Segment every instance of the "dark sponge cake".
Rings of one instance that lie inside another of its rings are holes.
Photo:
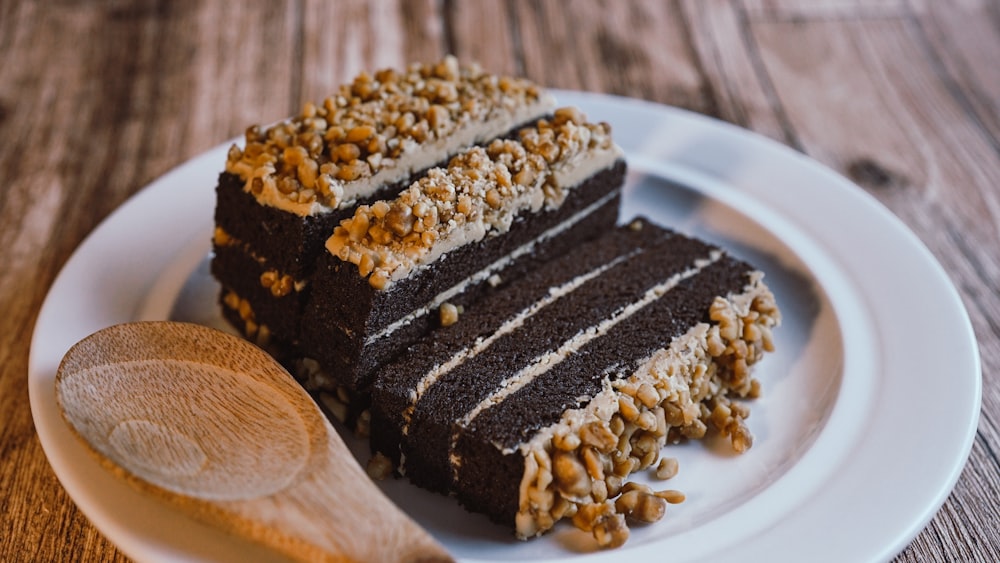
[[[254,125],[246,131],[244,147],[232,146],[217,186],[212,272],[222,285],[221,301],[228,317],[244,335],[280,353],[295,354],[301,313],[313,271],[326,240],[342,219],[352,216],[357,205],[393,197],[431,167],[443,163],[468,146],[488,142],[552,112],[554,100],[539,87],[526,80],[489,74],[474,65],[461,66],[453,56],[433,64],[414,64],[404,70],[384,69],[373,74],[364,73],[319,104],[307,104],[300,115],[265,128]]]
[[[370,436],[376,461],[389,463],[422,487],[455,495],[463,505],[513,529],[520,539],[541,534],[565,517],[594,535],[602,545],[619,545],[628,534],[625,517],[652,522],[671,498],[624,481],[632,473],[656,463],[663,444],[716,432],[728,436],[738,452],[750,447],[746,407],[732,399],[756,396],[760,386],[748,371],[772,347],[771,330],[781,318],[761,273],[713,246],[639,220],[626,227],[616,227],[627,164],[606,123],[593,123],[573,107],[554,109],[553,99],[529,81],[491,75],[448,57],[438,63],[362,75],[318,106],[307,104],[301,115],[266,128],[250,127],[244,148],[233,146],[218,182],[212,272],[222,285],[223,316],[285,364],[334,416]]]
[[[342,221],[327,243],[328,253],[320,258],[304,313],[300,336],[301,352],[325,370],[328,378],[352,392],[368,392],[373,371],[405,349],[420,336],[442,324],[442,311],[457,311],[584,241],[613,227],[617,219],[625,166],[619,147],[613,144],[606,124],[588,123],[583,115],[570,108],[560,108],[552,116],[520,130],[512,139],[498,139],[484,147],[474,147],[454,157],[447,167],[433,169],[392,200],[360,206],[352,218]]]
[[[399,471],[423,487],[455,495],[466,507],[513,528],[522,539],[541,533],[566,516],[603,537],[626,530],[620,508],[610,499],[621,493],[626,476],[655,462],[665,442],[702,437],[710,427],[730,436],[736,450],[749,448],[751,438],[743,422],[747,410],[730,399],[757,395],[758,386],[747,369],[772,347],[771,330],[781,319],[760,272],[715,247],[639,220],[571,250],[475,304],[454,326],[433,332],[378,372],[371,402],[372,448],[394,462]]]

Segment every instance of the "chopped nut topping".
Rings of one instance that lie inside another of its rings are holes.
[[[605,124],[587,123],[579,111],[563,108],[550,120],[542,120],[519,131],[519,140],[496,139],[486,147],[474,147],[452,158],[446,168],[433,168],[392,201],[380,201],[358,207],[353,217],[344,219],[326,243],[331,254],[358,266],[360,275],[368,278],[372,286],[382,290],[390,281],[403,277],[416,266],[431,260],[464,240],[479,240],[490,231],[504,232],[524,208],[538,209],[543,205],[558,207],[570,186],[559,186],[555,175],[558,167],[574,162],[594,150],[609,150],[612,146],[609,127]]]
[[[603,548],[614,548],[622,546],[629,538],[630,532],[625,522],[625,518],[622,514],[616,513],[600,519],[592,527],[592,533],[599,546]]]
[[[733,449],[741,453],[752,445],[752,437],[744,422],[750,410],[730,397],[748,397],[759,393],[759,384],[741,372],[760,359],[766,345],[765,336],[781,319],[769,290],[756,277],[740,296],[717,299],[710,308],[711,324],[696,325],[688,336],[654,356],[647,365],[629,377],[607,382],[608,387],[585,408],[557,423],[549,433],[542,433],[521,448],[527,448],[516,526],[518,535],[523,538],[542,533],[566,516],[582,531],[590,532],[601,547],[617,547],[629,537],[627,521],[646,523],[662,519],[669,505],[685,502],[685,494],[674,489],[655,491],[649,486],[625,479],[634,472],[650,467],[660,480],[670,479],[679,472],[676,458],[659,458],[660,449],[668,442],[703,437],[710,429],[730,438]]]
[[[241,177],[246,183],[246,189],[259,197],[265,192],[293,204],[316,204],[335,209],[344,202],[345,185],[394,167],[401,156],[422,150],[419,144],[445,138],[460,128],[510,114],[544,98],[543,90],[530,81],[487,74],[475,65],[460,66],[455,57],[449,56],[434,64],[412,65],[403,72],[387,68],[373,74],[363,73],[320,104],[306,103],[300,115],[264,129],[256,125],[246,129],[244,149],[234,145],[228,151],[226,170]]]
[[[615,509],[627,517],[641,522],[650,523],[660,520],[666,512],[666,501],[652,493],[636,489],[632,489],[621,494],[615,501]]]

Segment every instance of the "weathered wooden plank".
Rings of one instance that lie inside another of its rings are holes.
[[[512,75],[521,75],[521,57],[518,49],[519,45],[518,27],[512,23],[508,2],[487,2],[473,3],[460,1],[450,3],[451,12],[444,12],[446,48],[464,61],[475,61],[490,72]]]
[[[222,4],[177,3],[117,5],[67,4],[55,11],[31,2],[4,5],[0,36],[4,54],[0,68],[0,131],[6,141],[0,145],[0,166],[5,183],[0,204],[0,243],[7,267],[0,271],[0,308],[4,313],[0,358],[0,490],[4,491],[5,531],[0,536],[0,553],[24,560],[53,560],[84,553],[89,560],[121,560],[116,551],[81,515],[56,480],[34,435],[27,400],[27,357],[34,317],[58,269],[86,233],[129,195],[171,167],[242,130],[252,114],[258,120],[285,113],[289,96],[287,75],[273,82],[247,83],[251,77],[267,74],[276,59],[290,59],[290,28],[281,25],[282,12],[270,13],[269,3],[241,10]],[[262,42],[244,41],[247,29],[261,29]]]
[[[243,3],[207,2],[191,2],[196,7],[187,19],[169,20],[163,40],[173,42],[172,46],[160,45],[163,50],[179,50],[187,62],[188,70],[179,72],[186,84],[179,91],[168,93],[178,99],[177,105],[182,107],[190,98],[192,118],[185,126],[195,128],[187,132],[190,157],[224,140],[240,134],[251,124],[272,122],[300,108],[292,78],[298,45],[299,22],[294,3],[264,2]],[[163,117],[181,122],[188,116],[183,114]]]
[[[716,115],[720,118],[755,131],[794,147],[798,144],[758,54],[745,12],[741,7],[727,0],[686,0],[683,4],[694,49],[697,54],[702,74],[709,85],[707,90],[713,93]]]
[[[431,2],[410,2],[393,0],[329,2],[317,0],[308,0],[303,3],[300,34],[301,50],[300,60],[295,63],[300,67],[293,80],[301,83],[301,93],[297,96],[295,112],[307,101],[320,101],[363,71],[368,72],[387,67],[398,68],[412,62],[436,60],[443,55],[442,27],[434,23],[440,18]]]
[[[716,114],[713,96],[699,66],[679,3],[647,1],[623,3],[597,2],[574,2],[572,11],[562,2],[535,2],[515,1],[515,23],[520,29],[524,55],[524,70],[527,75],[552,87],[587,90],[633,96],[669,104],[712,115]]]
[[[6,141],[0,145],[0,166],[4,179],[3,196],[0,200],[0,246],[6,268],[0,269],[0,310],[4,311],[0,344],[0,490],[4,491],[4,533],[0,533],[0,555],[30,560],[51,558],[55,554],[89,552],[102,559],[115,560],[115,549],[90,526],[56,481],[35,438],[27,398],[27,337],[55,265],[74,241],[60,242],[62,211],[70,194],[64,177],[57,172],[68,142],[85,136],[87,103],[73,101],[74,95],[82,95],[83,62],[72,39],[95,27],[96,18],[86,15],[75,17],[43,17],[40,7],[22,4],[3,6],[0,39],[4,55],[0,68],[0,133]],[[45,75],[38,70],[57,64],[57,71]],[[46,49],[32,49],[33,42],[45,41]],[[84,195],[77,204],[94,203]],[[41,138],[51,146],[38,144]]]
[[[752,17],[759,20],[765,19],[772,20],[814,19],[819,18],[832,19],[841,18],[854,19],[862,17],[897,16],[905,12],[907,0],[742,0],[745,7]]]
[[[1000,55],[1000,3],[988,0],[972,0],[964,2],[961,10],[956,10],[951,3],[926,0],[912,0],[914,16],[929,45],[928,60],[943,67],[939,72],[954,96],[969,107],[969,115],[992,136],[994,146],[1000,151]]]
[[[447,54],[448,46],[444,36],[445,32],[447,13],[436,0],[398,0],[399,17],[403,23],[403,37],[404,59],[409,62],[427,62],[436,60]]]
[[[986,290],[999,289],[994,280],[1000,279],[1000,261],[984,248],[957,249],[964,240],[1000,242],[1000,194],[991,190],[977,190],[975,186],[1000,184],[1000,158],[987,135],[970,120],[966,107],[954,97],[938,74],[938,69],[924,58],[925,45],[908,19],[895,20],[764,23],[754,26],[767,68],[807,152],[859,182],[909,223],[947,266],[963,269]],[[981,330],[992,330],[980,316]],[[955,229],[952,233],[941,232],[941,226]]]
[[[928,561],[957,561],[983,563],[991,563],[1000,560],[1000,542],[996,525],[1000,518],[997,513],[996,499],[1000,497],[1000,482],[995,473],[996,453],[989,451],[987,439],[980,435],[974,445],[970,460],[948,501],[937,514],[932,522],[896,559],[900,562],[922,563]],[[987,425],[996,428],[995,421],[986,421]]]
[[[36,93],[32,97],[0,92],[0,99],[18,99],[17,110],[8,112],[5,126],[11,133],[0,156],[11,190],[27,190],[21,182],[58,184],[73,195],[61,208],[59,243],[66,242],[66,253],[97,221],[121,203],[123,199],[171,167],[243,130],[249,123],[285,114],[289,105],[287,76],[249,88],[244,77],[270,74],[276,55],[291,53],[290,35],[281,26],[265,35],[266,47],[218,25],[225,18],[239,30],[282,18],[267,12],[237,12],[218,5],[200,8],[196,5],[170,4],[159,10],[140,8],[95,10],[82,6],[53,11],[26,9],[26,25],[16,27],[2,71],[6,86]],[[103,41],[80,42],[79,37],[103,36]],[[199,33],[209,34],[213,41],[201,41]],[[38,178],[39,173],[56,175],[48,180]]]

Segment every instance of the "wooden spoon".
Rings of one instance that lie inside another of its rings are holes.
[[[445,550],[426,532],[390,502],[371,481],[308,394],[270,356],[243,339],[198,325],[163,321],[122,324],[101,330],[76,344],[63,358],[56,377],[57,400],[64,418],[104,465],[142,491],[155,495],[203,521],[299,559],[357,561],[451,561]]]

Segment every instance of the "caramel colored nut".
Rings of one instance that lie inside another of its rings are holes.
[[[619,514],[615,514],[601,520],[593,526],[593,535],[599,546],[603,548],[614,548],[619,547],[625,543],[628,539],[630,534],[623,515]]]
[[[592,446],[601,452],[609,452],[614,448],[618,441],[617,437],[605,426],[600,421],[598,421],[585,425],[580,432],[581,441],[586,445]]]
[[[639,416],[639,411],[631,397],[623,394],[619,398],[619,411],[623,419],[628,422],[634,422]]]
[[[388,213],[390,209],[390,206],[388,202],[381,200],[374,202],[371,206],[371,211],[374,216],[378,219],[383,219]]]
[[[370,226],[370,222],[366,213],[357,213],[347,226],[349,237],[351,241],[357,242],[362,240],[368,232]]]
[[[372,257],[370,254],[366,254],[361,257],[358,266],[359,272],[361,276],[365,277],[369,275],[373,270],[375,265]]]
[[[604,461],[601,454],[591,447],[585,447],[580,450],[588,475],[593,479],[603,481],[605,476],[604,473]]]
[[[663,491],[658,491],[654,493],[657,497],[664,499],[667,502],[671,504],[678,504],[682,503],[686,499],[685,495],[681,492],[676,490],[665,490]]]
[[[679,469],[679,465],[676,458],[668,457],[663,457],[660,461],[656,469],[655,474],[658,479],[665,480],[670,479],[677,475]]]
[[[579,437],[577,434],[568,432],[555,435],[553,438],[553,445],[560,450],[569,452],[574,451],[580,447],[581,442]]]
[[[603,502],[607,500],[609,496],[607,484],[604,480],[592,480],[590,495],[594,502]]]
[[[340,167],[337,173],[337,178],[346,181],[352,181],[362,177],[366,177],[371,175],[371,170],[369,165],[365,160],[356,159],[341,167]]]
[[[458,322],[459,316],[459,309],[453,304],[445,302],[440,306],[439,311],[440,322],[442,327],[446,327],[451,326]]]
[[[622,488],[622,494],[627,493],[633,491],[637,491],[649,494],[653,494],[652,488],[644,484],[633,481],[628,481]]]
[[[586,532],[591,532],[596,524],[600,521],[614,514],[614,506],[609,502],[595,503],[584,504],[579,507],[573,518],[573,524],[579,529]]]
[[[400,237],[404,237],[412,231],[415,219],[413,215],[411,207],[398,202],[392,205],[385,217],[385,226],[395,234]]]
[[[590,494],[592,485],[585,466],[571,453],[559,451],[553,455],[553,473],[560,491],[569,497],[577,499],[583,498]]]
[[[351,128],[346,134],[345,141],[349,143],[359,143],[367,140],[375,135],[375,128],[370,125],[362,125]]]
[[[368,462],[366,466],[366,473],[374,480],[383,480],[390,476],[393,470],[392,463],[385,455],[378,451]]]
[[[659,403],[660,397],[654,386],[649,383],[642,383],[638,389],[636,396],[644,406],[651,409]]]
[[[578,108],[569,106],[556,109],[553,116],[553,122],[559,124],[569,122],[581,124],[586,122],[586,116]]]
[[[350,142],[346,142],[336,146],[331,152],[331,156],[336,162],[349,163],[361,157],[361,149],[355,144]]]
[[[616,475],[609,475],[605,478],[605,482],[607,485],[608,490],[608,494],[611,498],[620,494],[623,483],[623,478]]]
[[[621,494],[615,501],[615,507],[616,511],[626,516],[642,522],[651,523],[660,520],[665,513],[667,504],[665,500],[651,493],[636,489],[632,489]]]
[[[225,230],[220,227],[216,226],[213,233],[213,244],[220,247],[225,247],[235,243],[235,239],[232,238]]]
[[[377,271],[368,278],[371,286],[376,289],[384,289],[388,282],[388,274],[381,271]]]

